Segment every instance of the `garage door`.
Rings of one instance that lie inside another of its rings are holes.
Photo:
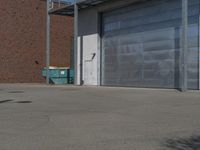
[[[103,14],[102,45],[102,66],[101,85],[118,86],[153,87],[170,88],[180,88],[179,77],[179,64],[179,56],[181,41],[181,0],[148,0],[150,1],[135,4],[127,7],[114,10]],[[198,36],[199,0],[190,0],[189,3],[189,58],[188,63],[189,67],[188,72],[188,80],[189,88],[194,89],[198,89],[198,58],[199,54],[198,49]]]

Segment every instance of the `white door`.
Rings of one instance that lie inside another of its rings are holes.
[[[84,85],[97,85],[97,45],[98,35],[96,34],[92,35],[83,36],[83,75]]]

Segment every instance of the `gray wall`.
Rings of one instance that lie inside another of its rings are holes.
[[[81,77],[84,82],[85,85],[100,85],[100,33],[100,25],[101,25],[99,13],[104,12],[117,8],[126,6],[140,0],[125,0],[127,1],[121,0],[114,0],[104,4],[89,8],[80,10],[79,13],[79,29],[78,50],[78,73],[77,71],[78,77],[78,82],[80,85],[81,81]],[[92,60],[93,55],[95,52],[95,58]],[[81,64],[83,68],[81,73]]]
[[[80,79],[82,75],[82,81],[83,79],[85,85],[100,85],[100,58],[101,54],[100,51],[101,47],[100,28],[101,27],[100,16],[99,14],[102,12],[106,12],[117,8],[123,7],[136,2],[139,1],[145,1],[143,0],[113,0],[113,1],[105,3],[105,4],[94,7],[86,8],[88,9],[83,9],[79,11],[79,30],[78,51],[78,73],[79,79]],[[83,65],[82,73],[80,72],[81,64]],[[80,84],[81,80],[78,81]],[[95,57],[93,57],[94,55],[95,53]]]

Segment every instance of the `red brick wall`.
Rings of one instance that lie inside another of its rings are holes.
[[[1,13],[0,22],[0,83],[40,83],[45,81],[41,74],[42,69],[45,65],[45,53],[46,19],[46,2],[39,0],[0,0],[0,15]],[[56,66],[70,66],[70,58],[71,40],[73,27],[72,25],[73,21],[71,17],[52,16],[51,33],[51,65]]]

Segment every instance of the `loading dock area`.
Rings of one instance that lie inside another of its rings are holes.
[[[146,0],[142,1],[136,0],[129,0],[125,1],[121,0],[77,0],[75,4],[56,10],[52,10],[48,13],[58,15],[74,15],[74,48],[75,80],[77,85],[121,86],[136,87],[151,87],[162,88],[179,89],[183,91],[194,89],[196,90],[200,89],[200,69],[199,64],[200,60],[199,41],[199,0],[169,0],[165,1],[159,0]]]

